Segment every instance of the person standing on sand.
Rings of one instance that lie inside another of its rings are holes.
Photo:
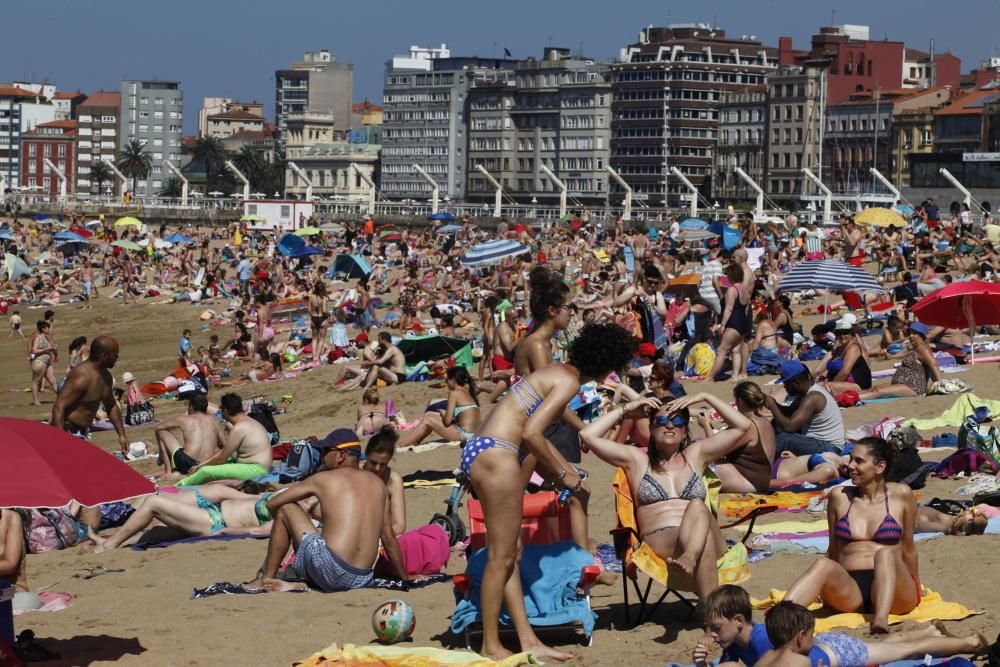
[[[80,273],[80,279],[82,290],[82,295],[84,299],[84,305],[82,309],[92,309],[91,295],[95,293],[93,270],[89,262],[89,258],[85,256],[83,266]]]
[[[220,402],[221,411],[230,427],[224,446],[203,462],[190,468],[186,477],[177,482],[177,486],[195,486],[211,482],[225,480],[246,480],[267,475],[273,461],[269,434],[263,426],[244,412],[242,398],[234,393],[224,394]],[[235,457],[236,462],[228,462]]]
[[[158,425],[154,428],[154,434],[163,468],[162,478],[172,475],[185,475],[202,461],[207,461],[224,445],[225,439],[221,425],[215,416],[207,414],[208,401],[206,396],[197,393],[189,399],[188,409],[186,413]]]
[[[304,590],[307,585],[329,592],[368,587],[374,578],[372,566],[378,554],[380,538],[392,565],[403,581],[418,579],[406,574],[391,518],[387,486],[378,475],[358,468],[362,448],[351,429],[338,429],[312,445],[323,452],[322,463],[326,470],[294,484],[267,502],[267,508],[274,520],[264,564],[254,580],[243,585],[247,589],[263,589],[269,591]],[[305,583],[290,583],[277,578],[278,569],[290,547],[296,549],[291,569],[304,579]],[[317,532],[308,514],[299,503],[311,498],[317,499],[324,522],[321,531]]]

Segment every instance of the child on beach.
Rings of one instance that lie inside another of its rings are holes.
[[[10,317],[10,339],[18,335],[23,339],[25,337],[21,328],[21,317],[18,311],[14,311]]]

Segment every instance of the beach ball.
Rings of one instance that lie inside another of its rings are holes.
[[[377,638],[381,641],[387,643],[396,643],[410,638],[415,627],[415,615],[411,606],[403,600],[394,599],[380,603],[372,612],[372,628]]]

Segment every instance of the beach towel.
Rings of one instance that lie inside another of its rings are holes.
[[[429,488],[454,485],[455,479],[453,470],[442,471],[436,470],[419,470],[402,476],[403,484],[404,488]]]
[[[931,419],[912,419],[904,422],[904,426],[911,426],[921,431],[928,431],[945,427],[960,427],[970,415],[974,415],[977,409],[983,406],[987,407],[990,415],[1000,418],[1000,400],[983,399],[972,393],[960,394],[951,407],[944,411],[939,417]]]
[[[460,650],[451,650],[431,647],[362,645],[346,644],[341,648],[334,644],[329,647],[301,661],[294,662],[292,667],[315,667],[356,666],[363,665],[367,667],[433,667],[453,665],[459,665],[467,667],[512,667],[541,664],[528,653],[518,653],[499,662],[484,658],[472,651]]]
[[[676,570],[671,575],[665,561],[644,542],[632,553],[632,561],[639,570],[663,586],[680,590],[693,591],[695,586],[693,577]],[[735,542],[717,561],[719,585],[730,584],[735,585],[744,582],[750,578],[747,547],[741,542]]]
[[[767,494],[722,494],[720,501],[720,507],[727,517],[733,518],[740,517],[761,506],[776,506],[781,511],[802,511],[808,508],[812,499],[823,495],[824,491],[808,491],[802,492],[778,491]]]
[[[596,618],[586,601],[577,592],[583,567],[594,565],[594,556],[568,540],[545,545],[525,545],[520,563],[520,572],[524,593],[527,614],[533,626],[549,626],[580,622],[587,637],[592,634]],[[471,594],[467,600],[456,590],[457,604],[452,618],[451,631],[459,636],[470,624],[481,620],[479,592],[487,558],[487,548],[482,548],[471,556],[466,572],[472,580]],[[504,610],[500,618],[502,623],[509,626],[512,620]]]
[[[411,589],[418,588],[450,580],[450,576],[445,574],[429,575],[426,580],[405,582],[397,579],[389,579],[378,577],[374,578],[368,588],[376,588],[404,592]],[[252,595],[264,593],[264,589],[245,589],[242,584],[233,582],[218,582],[207,587],[193,590],[189,598],[193,600],[216,596],[221,594],[240,595]],[[288,591],[294,593],[302,593],[307,591]],[[310,588],[310,592],[321,592]]]
[[[775,349],[757,348],[752,351],[748,364],[747,369],[748,374],[757,376],[762,375],[780,374],[781,367],[785,360]]]
[[[43,605],[36,609],[15,609],[12,613],[16,616],[31,612],[51,612],[63,610],[71,606],[74,598],[72,594],[66,593],[41,591],[36,594]]]
[[[406,573],[411,575],[438,574],[444,569],[448,562],[451,553],[448,537],[444,530],[437,524],[430,524],[402,533],[397,538]],[[389,564],[387,555],[383,553],[379,556],[385,565]]]
[[[937,620],[960,620],[984,612],[971,610],[959,603],[944,601],[939,594],[923,586],[923,591],[920,604],[906,615],[889,615],[889,624],[897,624],[905,621],[926,622]],[[837,628],[859,628],[868,622],[862,613],[831,613],[816,618],[815,633],[825,632]],[[752,606],[758,610],[767,610],[783,599],[785,591],[771,589],[768,598],[760,600],[751,598]],[[807,606],[812,612],[824,608],[818,601]]]

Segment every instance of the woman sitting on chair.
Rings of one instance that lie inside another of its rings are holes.
[[[591,450],[606,462],[624,469],[637,507],[637,521],[641,529],[641,539],[671,566],[676,566],[694,577],[696,592],[702,598],[718,586],[717,560],[726,548],[721,532],[705,501],[707,490],[703,477],[706,466],[732,452],[744,441],[752,423],[748,417],[718,398],[702,393],[661,405],[657,399],[640,399],[618,407],[592,423],[581,432],[581,438]],[[623,415],[640,406],[648,406],[652,411],[649,451],[623,446],[603,436]],[[706,402],[723,416],[730,428],[697,442],[690,442],[688,405]]]
[[[864,438],[855,445],[848,467],[854,488],[838,487],[832,492],[828,504],[830,543],[827,554],[816,561],[789,589],[785,599],[805,605],[820,597],[827,606],[842,612],[874,613],[870,627],[872,633],[887,633],[889,613],[901,615],[911,612],[920,602],[921,588],[919,583],[917,553],[913,538],[917,512],[916,502],[911,489],[906,485],[886,482],[885,475],[891,464],[892,447],[882,439]]]

